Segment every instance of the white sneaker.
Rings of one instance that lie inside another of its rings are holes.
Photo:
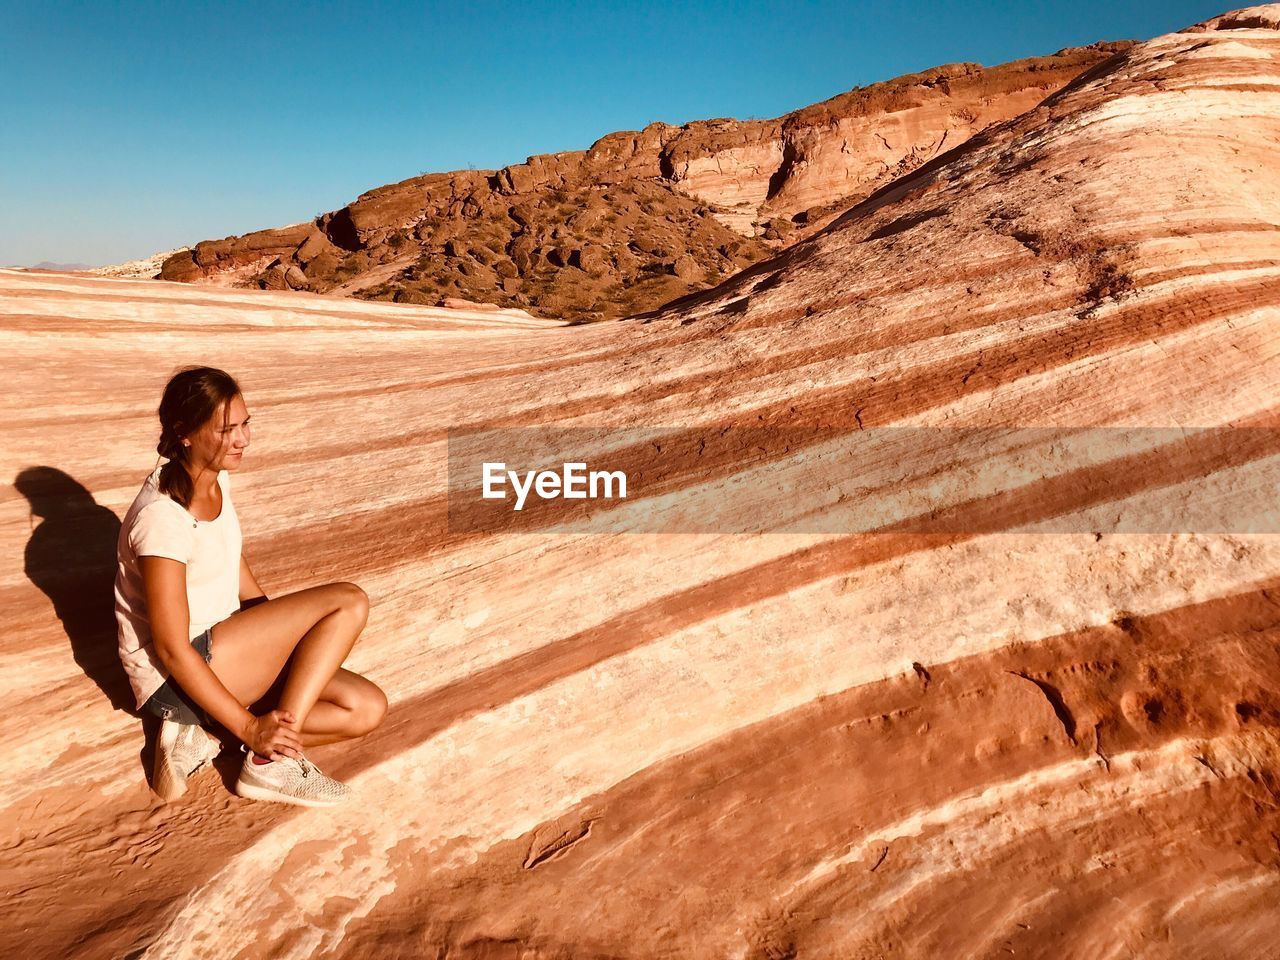
[[[163,719],[157,739],[152,782],[153,789],[165,802],[174,799],[186,793],[188,778],[218,755],[222,746],[207,736],[202,727]]]
[[[235,789],[238,795],[252,799],[278,802],[311,807],[331,806],[342,802],[352,794],[351,788],[319,771],[308,759],[284,757],[267,764],[254,764],[254,754],[243,747],[247,751]]]

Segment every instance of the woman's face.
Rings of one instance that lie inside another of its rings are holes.
[[[244,450],[250,442],[249,414],[243,398],[237,395],[229,402],[224,424],[223,411],[217,411],[207,423],[186,438],[190,443],[188,450],[188,463],[197,468],[234,471],[240,466]]]

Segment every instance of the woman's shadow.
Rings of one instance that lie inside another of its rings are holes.
[[[27,577],[49,597],[68,637],[75,661],[117,709],[136,715],[131,688],[117,652],[117,628],[114,607],[114,585],[117,566],[117,544],[121,523],[111,510],[96,503],[91,493],[71,476],[53,467],[41,466],[22,469],[13,485],[29,501],[31,513],[40,518],[25,549],[24,568]]]

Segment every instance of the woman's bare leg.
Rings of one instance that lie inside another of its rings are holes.
[[[290,711],[296,717],[291,725],[295,730],[302,731],[314,706],[350,652],[359,634],[366,624],[369,606],[367,596],[357,587],[355,592],[345,598],[338,609],[327,614],[308,631],[298,644],[290,658],[286,680],[279,702],[280,709]]]
[[[308,729],[303,730],[301,737],[304,748],[319,746],[355,739],[356,735],[348,732],[349,712],[323,700],[318,700],[308,719]],[[318,723],[317,714],[321,718]],[[332,710],[321,709],[328,707]]]
[[[363,737],[379,726],[387,709],[387,698],[378,686],[359,674],[340,668],[324,689],[309,714],[302,732],[303,747],[308,747],[338,742]],[[268,693],[266,710],[275,708]]]
[[[246,707],[263,697],[284,672],[280,706],[295,713],[294,728],[322,735],[352,728],[351,720],[334,713],[335,708],[346,713],[350,709],[341,701],[325,701],[336,706],[323,708],[317,724],[307,724],[308,717],[335,676],[368,618],[368,597],[356,584],[338,583],[307,589],[267,601],[237,613],[214,626],[211,668],[232,694]]]

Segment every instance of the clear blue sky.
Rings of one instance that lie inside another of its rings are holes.
[[[1103,39],[1147,39],[1231,9],[1224,0],[957,2],[477,3],[47,3],[0,0],[0,72],[4,93],[0,109],[0,263],[118,262],[189,243],[310,219],[374,187],[429,171],[501,167],[535,153],[584,148],[607,132],[715,117],[773,117],[855,87],[945,62],[974,61],[989,65]]]

